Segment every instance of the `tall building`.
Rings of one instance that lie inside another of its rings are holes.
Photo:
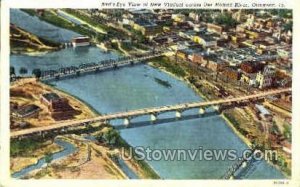
[[[272,86],[274,77],[275,77],[275,68],[271,66],[266,66],[263,71],[260,71],[257,75],[256,80],[258,83],[260,89],[266,88]]]

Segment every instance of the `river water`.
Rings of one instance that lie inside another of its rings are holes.
[[[84,101],[100,113],[107,113],[118,112],[135,109],[197,101],[202,101],[202,98],[197,95],[187,84],[167,74],[147,65],[137,65],[137,66],[121,68],[117,70],[86,75],[76,78],[50,82],[56,86],[56,87],[77,97]],[[248,148],[231,129],[221,117],[216,115],[206,117],[181,121],[173,121],[161,124],[156,124],[120,130],[122,136],[130,145],[148,147],[152,149],[200,149],[204,150],[209,149],[235,149],[240,156],[242,150]],[[17,55],[12,55],[10,59],[12,65],[16,68],[17,73],[20,67],[27,67],[29,74],[33,68],[38,68],[45,69],[73,65],[77,65],[81,63],[95,62],[110,58],[117,58],[119,55],[112,53],[104,53],[99,49],[95,47],[85,47],[76,49],[70,48],[37,56]],[[188,159],[171,161],[170,160],[148,161],[151,167],[164,179],[219,179],[234,162],[229,160],[221,161],[213,160],[211,161],[198,159],[195,161]],[[263,161],[259,161],[243,176],[248,179],[262,179],[283,178],[284,176],[275,168]],[[136,122],[149,120],[149,116],[142,116],[132,120],[132,122]],[[174,117],[175,113],[166,113],[159,116],[160,119]],[[156,81],[158,79],[168,82],[171,85],[167,87]],[[183,115],[192,114],[196,114],[196,110],[185,111]],[[112,121],[112,125],[120,125],[123,121]],[[40,21],[36,20],[38,25]]]
[[[80,36],[80,34],[61,28],[56,27],[46,22],[42,21],[37,17],[30,16],[26,13],[17,9],[11,9],[10,18],[10,22],[26,30],[27,31],[32,33],[40,37],[57,42],[70,42],[70,41],[73,37]]]
[[[59,152],[55,153],[51,155],[53,161],[56,161],[65,157],[75,152],[77,149],[74,145],[70,143],[59,139],[55,139],[55,143],[63,148],[63,150]],[[39,159],[37,163],[33,165],[31,165],[19,171],[12,174],[12,177],[15,178],[20,178],[24,176],[32,171],[36,170],[41,168],[47,164],[46,161],[45,157],[44,157],[40,159]]]

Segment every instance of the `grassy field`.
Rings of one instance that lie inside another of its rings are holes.
[[[180,65],[176,65],[175,62],[171,62],[167,57],[158,57],[151,60],[152,63],[153,61],[153,65],[159,67],[164,67],[166,70],[167,71],[173,74],[174,74],[179,77],[184,77],[186,76],[186,72],[185,71]]]

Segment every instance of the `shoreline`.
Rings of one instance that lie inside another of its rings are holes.
[[[97,115],[103,115],[95,109],[89,104],[84,101],[80,98],[70,93],[56,87],[57,86],[53,84],[40,81],[41,83],[45,85],[51,89],[57,90],[58,91],[68,96],[73,98],[73,99],[78,101],[81,104],[85,106],[90,110],[92,114],[96,116]]]

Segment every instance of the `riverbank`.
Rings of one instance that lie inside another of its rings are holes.
[[[100,24],[99,22],[95,22],[88,18],[89,17],[83,17],[81,14],[80,16],[84,18],[80,19],[79,17],[79,14],[76,14],[76,11],[71,9],[63,9],[59,11],[61,11],[61,12],[74,19],[78,21],[83,24],[87,25],[91,28],[95,30],[96,32],[104,34],[107,34],[107,27],[106,27],[103,25],[99,26]],[[98,26],[95,26],[96,25]]]
[[[33,172],[28,176],[28,178],[43,179],[55,178],[72,179],[122,179],[127,178],[117,166],[108,158],[107,153],[110,151],[109,148],[97,145],[79,135],[70,134],[68,135],[59,136],[55,137],[58,138],[73,145],[76,149],[76,151],[65,157],[62,157],[59,161],[49,163],[47,166]]]
[[[80,105],[84,107],[86,111],[90,111],[88,112],[93,116],[91,117],[95,117],[101,115],[101,113],[95,110],[92,106],[73,94],[68,93],[61,89],[57,88],[55,84],[48,83],[44,83],[46,86],[54,90],[56,90],[63,94],[67,97],[69,97],[75,100],[77,100],[78,103],[80,103]]]
[[[57,94],[60,98],[64,98],[69,102],[64,106],[68,105],[68,117],[64,120],[69,119],[84,119],[94,117],[98,115],[91,111],[84,103],[69,95],[56,89],[33,78],[25,78],[16,81],[10,88],[11,96],[10,102],[13,107],[11,114],[11,121],[16,131],[20,128],[18,124],[26,123],[28,128],[40,127],[50,125],[60,120],[59,116],[54,116],[49,110],[47,106],[40,101],[41,95],[47,93],[53,93]],[[29,106],[34,104],[38,109],[35,114],[30,117],[18,117],[18,112],[20,108]]]
[[[73,31],[80,34],[85,36],[89,36],[91,38],[97,36],[97,40],[98,38],[100,42],[101,38],[102,40],[103,34],[99,32],[99,36],[96,35],[98,34],[89,28],[83,25],[79,25],[75,24],[70,21],[66,20],[66,19],[61,17],[54,12],[52,11],[43,11],[45,12],[41,15],[38,14],[35,10],[31,9],[20,9],[24,12],[31,16],[35,16],[39,18],[41,20],[58,27]]]
[[[10,34],[11,53],[14,54],[30,54],[43,53],[51,51],[59,50],[60,46],[60,44],[55,42],[50,41],[37,36],[22,29],[14,25],[10,25],[10,30],[11,36]]]
[[[63,150],[63,148],[49,140],[45,141],[47,142],[42,142],[28,139],[28,140],[19,141],[11,140],[10,147],[11,160],[10,165],[10,170],[11,174],[12,174],[21,170],[24,168],[28,167],[28,166],[37,164],[38,160],[42,158],[47,154],[52,154],[57,153]]]

